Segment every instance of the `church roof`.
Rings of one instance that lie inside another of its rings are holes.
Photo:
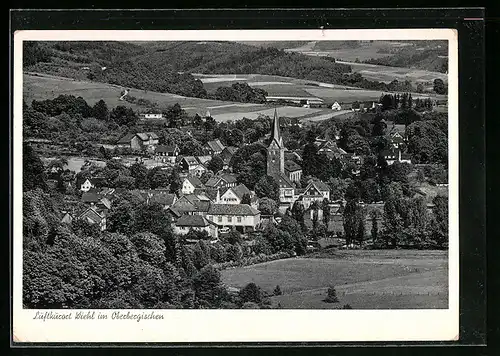
[[[275,108],[271,134],[271,139],[270,143],[272,144],[274,140],[278,146],[279,147],[283,147],[283,142],[280,130],[279,119],[277,112]]]

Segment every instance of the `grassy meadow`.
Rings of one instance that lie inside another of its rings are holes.
[[[384,250],[342,250],[340,251],[324,251],[309,257],[304,257],[273,261],[245,267],[223,270],[222,274],[223,280],[227,285],[240,288],[253,281],[270,294],[278,284],[284,294],[272,297],[273,306],[281,305],[284,309],[317,309],[338,308],[348,303],[353,309],[448,308],[448,263],[446,251]],[[327,303],[323,301],[329,286],[335,286],[340,303]]]

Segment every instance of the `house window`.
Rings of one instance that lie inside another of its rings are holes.
[[[218,222],[222,222],[222,218],[220,215],[218,218]]]
[[[240,223],[242,222],[242,218],[241,217],[237,217],[237,222]]]
[[[232,216],[227,216],[227,220],[228,222],[232,222]]]

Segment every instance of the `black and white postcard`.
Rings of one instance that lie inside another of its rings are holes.
[[[13,149],[15,167],[13,221],[13,333],[16,342],[123,342],[449,341],[458,339],[458,62],[457,31],[449,29],[368,29],[360,30],[62,31],[20,31],[15,34]]]

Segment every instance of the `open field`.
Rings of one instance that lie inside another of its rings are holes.
[[[350,48],[350,47],[335,49],[322,50],[321,48],[325,46],[316,41],[312,41],[300,47],[286,49],[286,51],[297,52],[307,55],[318,56],[327,56],[354,62],[357,59],[364,61],[373,58],[378,59],[387,56],[389,50],[410,45],[402,41],[376,41],[369,43],[361,43],[359,47]]]
[[[146,108],[120,100],[119,98],[122,87],[110,84],[84,81],[78,81],[66,78],[42,74],[25,74],[23,78],[24,82],[24,99],[28,104],[33,100],[39,100],[52,99],[62,94],[80,96],[84,98],[90,105],[93,105],[102,98],[110,108],[120,105],[131,107],[136,110],[142,110]],[[178,103],[190,114],[198,113],[203,116],[208,109],[212,116],[219,121],[236,120],[245,117],[254,119],[261,115],[272,115],[274,108],[264,104],[240,103],[185,97],[173,94],[131,89],[130,95],[157,103],[160,109]],[[316,114],[323,116],[330,113],[330,109],[319,109],[285,106],[281,106],[278,113],[282,116],[295,117],[299,118],[306,117],[312,117]],[[260,76],[256,76],[257,80],[262,81]],[[293,88],[294,85],[287,85]],[[311,95],[306,93],[307,97]]]
[[[447,308],[448,298],[448,263],[446,251],[377,250],[343,250],[322,252],[309,258],[305,257],[274,261],[240,268],[230,269],[222,271],[223,280],[227,285],[241,288],[252,281],[270,293],[278,284],[284,295],[272,297],[273,305],[280,303],[283,308],[288,309],[304,308],[313,309],[336,308],[348,303],[355,309],[430,308]],[[340,303],[332,304],[323,302],[328,286],[335,286]]]
[[[33,100],[41,100],[54,98],[62,94],[80,96],[84,98],[90,105],[94,105],[98,101],[103,99],[109,107],[115,107],[121,105],[131,107],[137,110],[144,110],[145,108],[138,105],[119,100],[120,93],[123,88],[120,86],[104,83],[82,81],[78,81],[67,78],[53,76],[42,74],[32,75],[26,73],[23,77],[24,98],[28,104]],[[189,112],[194,111],[193,113],[200,111],[200,114],[204,114],[209,107],[221,106],[231,104],[241,105],[242,107],[249,108],[247,104],[229,102],[179,96],[174,94],[140,90],[138,89],[131,89],[129,94],[137,98],[144,98],[156,103],[162,108],[178,103]],[[254,104],[250,104],[258,109],[263,108],[265,105]]]
[[[118,100],[123,87],[105,83],[78,81],[72,79],[42,74],[25,74],[23,78],[24,82],[24,99],[28,104],[33,100],[52,99],[62,94],[81,96],[91,105],[102,99],[112,108],[121,105],[127,106],[139,111],[144,111],[145,107]],[[258,75],[238,75],[237,78],[246,78],[249,84],[266,90],[270,96],[282,96],[320,98],[329,104],[337,101],[342,105],[351,103],[355,101],[378,101],[382,92],[335,85],[330,84],[283,77]],[[161,109],[177,103],[190,115],[198,114],[204,116],[208,109],[212,117],[219,121],[237,120],[244,117],[254,119],[261,115],[272,115],[275,108],[265,104],[242,103],[212,100],[180,96],[173,94],[131,89],[130,94],[138,99],[143,98],[155,103]],[[279,115],[312,121],[321,121],[340,114],[329,109],[306,108],[289,106],[279,106]],[[217,86],[229,84],[223,80],[234,78],[233,75],[198,75],[200,79],[216,78],[221,81],[211,84]]]
[[[441,79],[445,82],[447,82],[447,74],[438,72],[434,72],[412,68],[394,67],[370,64],[338,61],[338,63],[347,64],[351,66],[353,72],[359,72],[364,77],[370,80],[375,80],[388,83],[395,79],[401,81],[408,80],[414,83],[423,82],[431,82],[435,79]]]
[[[204,83],[204,86],[208,92],[214,92],[219,86],[229,86],[236,83],[246,83],[250,86],[263,89],[267,91],[269,96],[282,96],[315,97],[320,98],[328,102],[339,101],[337,102],[351,103],[355,101],[363,101],[378,100],[383,92],[374,90],[368,90],[360,88],[332,84],[286,77],[251,74],[237,74],[214,75],[192,74]],[[388,83],[395,79],[402,81],[407,79],[414,83],[419,82],[431,82],[437,78],[441,78],[446,82],[447,78],[446,74],[414,69],[347,62],[341,62],[353,66],[353,72],[359,72],[368,79],[387,82]],[[413,97],[427,98],[428,97],[441,100],[445,100],[447,95],[425,94],[421,94],[413,93]]]

